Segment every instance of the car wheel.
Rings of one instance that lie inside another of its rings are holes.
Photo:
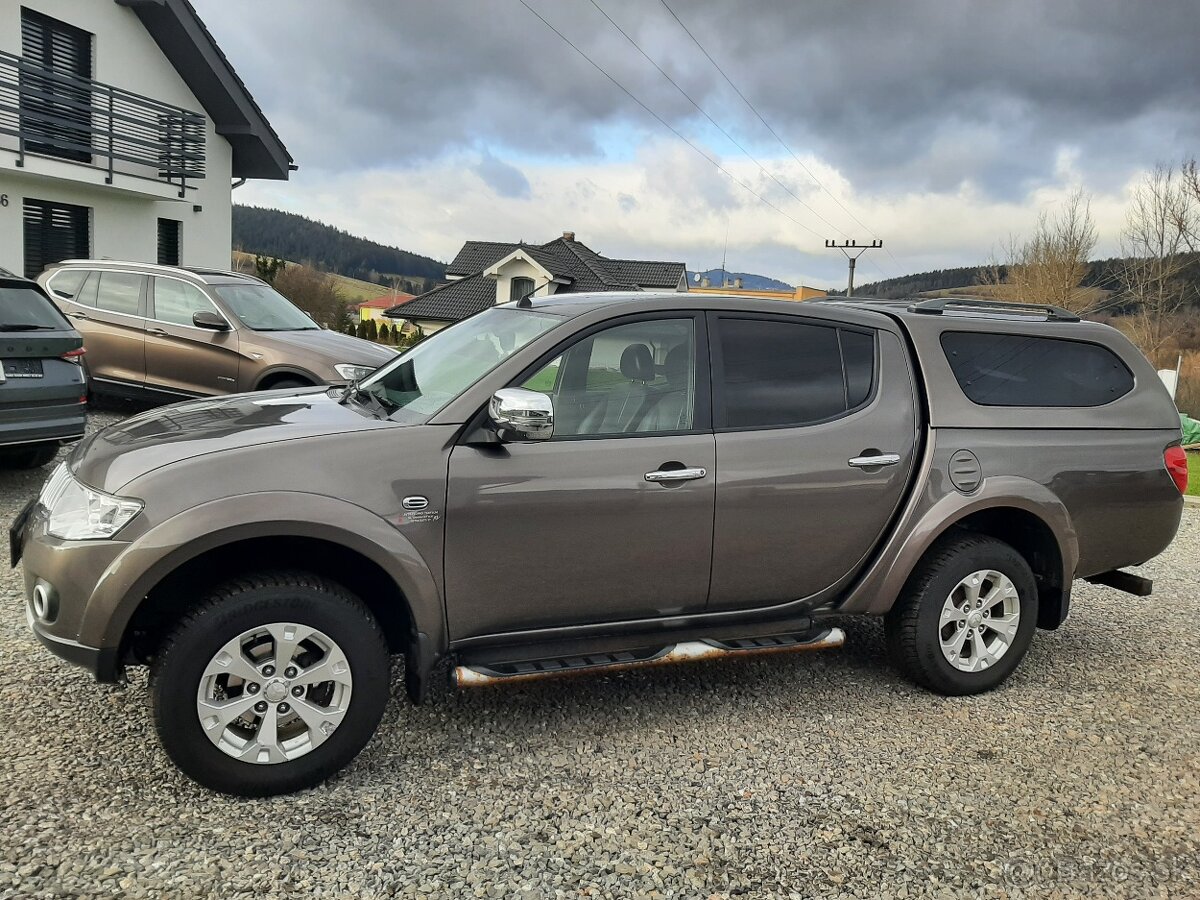
[[[60,445],[56,442],[49,442],[7,451],[0,458],[0,462],[17,469],[30,469],[43,466],[52,461],[57,455]]]
[[[385,636],[363,603],[339,585],[304,572],[272,572],[239,578],[218,588],[184,618],[169,635],[152,663],[150,689],[155,726],[166,753],[184,773],[205,787],[239,796],[263,796],[289,792],[316,785],[348,764],[368,742],[380,721],[389,693],[389,657]]]
[[[884,620],[890,655],[901,670],[916,683],[942,695],[968,695],[990,690],[1006,679],[1018,665],[1030,646],[1039,613],[1036,583],[1027,561],[1010,545],[983,535],[950,535],[935,543],[908,581],[899,599]]]

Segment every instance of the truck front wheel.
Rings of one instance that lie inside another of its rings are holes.
[[[1038,616],[1038,598],[1035,580],[1026,560],[1010,545],[983,535],[961,533],[944,537],[931,548],[910,577],[899,599],[884,620],[889,653],[906,676],[920,685],[943,695],[969,695],[993,689],[1013,672],[1029,648]]]
[[[335,583],[303,571],[265,572],[238,578],[214,590],[179,622],[157,653],[151,669],[151,697],[156,728],[166,752],[183,772],[206,787],[234,795],[259,796],[288,792],[315,785],[348,764],[369,740],[380,721],[389,693],[389,659],[386,640],[374,617],[359,599]]]

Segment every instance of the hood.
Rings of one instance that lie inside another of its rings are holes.
[[[158,468],[193,457],[248,446],[257,446],[302,438],[382,428],[406,427],[393,422],[371,417],[351,406],[338,404],[339,391],[307,388],[262,392],[186,402],[144,412],[86,437],[70,456],[70,468],[82,482],[113,494],[137,477]]]
[[[321,329],[314,330],[280,331],[276,332],[264,331],[254,332],[254,342],[262,344],[275,344],[281,347],[324,356],[330,360],[330,365],[345,363],[377,367],[393,359],[399,351],[388,347],[335,331]]]

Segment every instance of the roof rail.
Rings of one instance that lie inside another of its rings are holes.
[[[942,297],[912,302],[907,309],[911,312],[938,315],[959,312],[969,314],[974,313],[986,316],[990,313],[999,317],[1003,317],[1040,315],[1046,321],[1071,322],[1080,322],[1079,316],[1063,308],[1046,304],[1036,304],[962,297]]]
[[[267,283],[262,279],[249,273],[232,270],[225,270],[217,268],[203,267],[190,267],[182,267],[187,271],[199,276],[222,276],[235,277],[262,283]]]

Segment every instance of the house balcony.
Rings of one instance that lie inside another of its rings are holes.
[[[36,178],[64,179],[98,186],[105,185],[119,192],[157,199],[184,199],[205,175],[206,116],[104,83],[50,69],[13,54],[0,51],[0,157],[10,155],[11,163],[0,170]]]

